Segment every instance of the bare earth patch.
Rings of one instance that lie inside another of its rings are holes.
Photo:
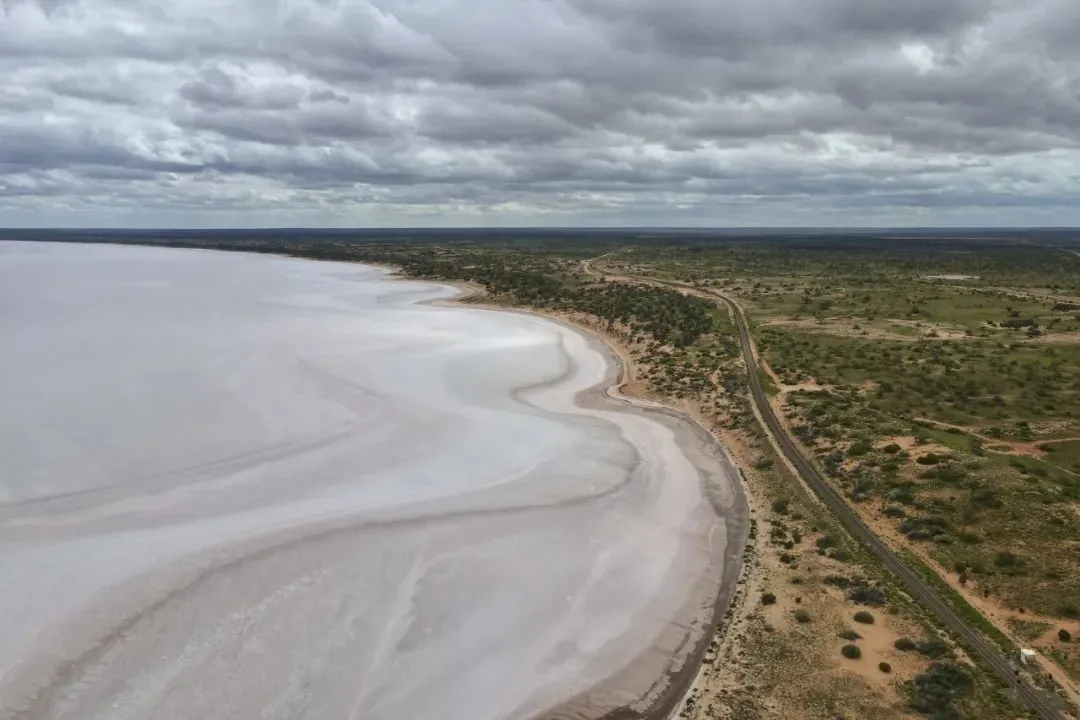
[[[949,455],[953,450],[943,445],[930,442],[924,442],[920,443],[918,439],[912,436],[890,436],[877,442],[876,446],[878,450],[893,444],[899,446],[900,450],[908,453],[913,460],[929,455]]]
[[[794,329],[843,337],[904,342],[912,342],[922,339],[955,340],[969,338],[966,329],[947,325],[915,321],[896,320],[870,321],[845,316],[821,319],[812,318],[768,318],[759,324],[764,327],[770,326]]]
[[[1080,441],[1080,437],[1063,437],[1030,441],[1012,441],[991,437],[982,433],[981,429],[946,423],[926,418],[917,418],[917,420],[939,427],[959,430],[986,443],[984,449],[988,452],[1005,455],[1027,456],[1037,459],[1044,459],[1048,456],[1047,446],[1062,443]],[[1033,426],[1033,430],[1038,434],[1043,435],[1052,434],[1069,425],[1066,423],[1044,423]],[[1063,469],[1065,473],[1072,471]]]
[[[1080,333],[1076,332],[1068,332],[1054,333],[1052,332],[1043,334],[1033,338],[1026,338],[1023,342],[1034,344],[1080,344]]]
[[[895,650],[894,643],[899,637],[918,636],[919,629],[907,626],[884,611],[874,610],[875,624],[863,625],[851,620],[858,607],[849,602],[840,591],[820,583],[822,576],[850,571],[850,567],[811,552],[800,554],[797,569],[781,562],[776,547],[766,540],[775,525],[768,514],[759,516],[757,552],[746,573],[735,618],[717,644],[714,656],[703,672],[680,717],[701,720],[753,717],[782,719],[824,717],[821,712],[843,709],[845,717],[903,718],[908,716],[900,685],[925,669],[927,663],[920,657]],[[863,657],[850,661],[841,655],[840,647],[851,642],[860,648]],[[840,631],[855,630],[862,638],[854,641],[840,639]],[[774,604],[764,605],[761,599],[767,593],[775,597]],[[879,662],[888,662],[892,672],[881,672]]]
[[[886,438],[878,443],[878,449],[885,447],[891,444],[896,444],[904,451],[910,452],[918,446],[917,438],[910,436],[893,436]]]
[[[915,331],[921,337],[917,338],[908,337],[907,339],[922,339],[927,338],[943,340],[957,340],[969,338],[966,329],[942,324],[921,322],[921,321],[891,319],[887,321],[892,326],[909,328]]]
[[[976,275],[954,274],[939,274],[935,275],[924,275],[924,279],[947,280],[956,281],[975,280],[980,279],[980,276]]]

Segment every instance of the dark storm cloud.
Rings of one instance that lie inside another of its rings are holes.
[[[197,172],[201,166],[199,161],[186,162],[179,158],[172,160],[138,152],[136,148],[125,144],[123,139],[113,134],[70,124],[63,127],[27,127],[7,126],[0,136],[0,168],[9,173],[22,173],[46,170],[70,170],[76,173],[83,167],[99,167],[123,170],[145,170],[161,172]]]
[[[734,207],[744,222],[777,222],[777,207],[796,219],[857,210],[856,225],[916,209],[1042,207],[1058,212],[1080,182],[1080,4],[1072,0],[293,0],[67,0],[47,3],[5,0],[0,31],[0,211],[33,213],[35,196],[62,197],[71,208],[143,207],[280,213],[306,218],[330,208],[354,222],[403,222],[441,212],[499,213],[498,217],[637,218],[649,212],[657,224],[726,220]]]

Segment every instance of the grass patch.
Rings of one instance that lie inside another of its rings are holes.
[[[762,385],[764,392],[771,397],[779,394],[779,389],[775,383],[771,375],[759,366],[757,370],[757,373]]]
[[[1029,641],[1037,639],[1043,636],[1052,627],[1052,623],[1010,617],[1007,621],[1009,626],[1022,640]]]

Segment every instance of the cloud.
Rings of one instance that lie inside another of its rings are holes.
[[[2,0],[0,37],[0,219],[9,226],[62,224],[207,225],[534,224],[1064,224],[1080,222],[1080,210],[1063,200],[1080,192],[1080,7],[1070,0],[379,0]]]

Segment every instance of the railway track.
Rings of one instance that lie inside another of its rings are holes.
[[[607,255],[584,262],[585,272],[643,284],[659,285],[710,297],[728,308],[737,328],[753,401],[777,445],[804,481],[854,538],[878,559],[884,567],[898,579],[917,602],[933,613],[944,627],[961,639],[980,660],[997,674],[1004,683],[1014,691],[1018,700],[1032,710],[1040,720],[1060,720],[1063,716],[1044,692],[1036,688],[1019,675],[1015,667],[1002,652],[954,610],[949,603],[871,529],[807,459],[780,421],[768,399],[757,371],[758,362],[745,313],[736,301],[722,293],[677,282],[599,272],[593,267],[593,263]]]

